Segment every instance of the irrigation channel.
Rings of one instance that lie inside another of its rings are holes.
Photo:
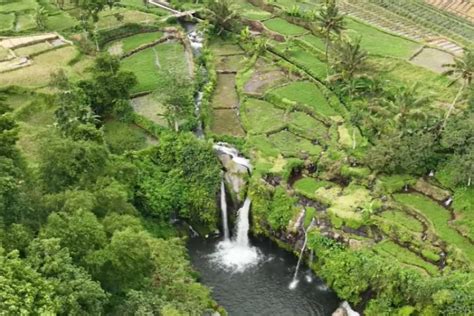
[[[338,308],[340,301],[335,294],[328,289],[323,282],[312,273],[309,268],[301,265],[302,250],[300,257],[296,258],[293,254],[282,249],[268,239],[249,239],[251,200],[247,196],[237,212],[237,218],[235,228],[231,230],[228,223],[228,208],[226,200],[226,181],[235,182],[230,179],[236,175],[226,172],[221,183],[220,205],[222,217],[222,238],[204,238],[193,233],[188,244],[189,251],[193,265],[200,274],[202,282],[213,289],[213,297],[228,311],[229,315],[302,315],[330,315]],[[242,173],[252,173],[252,166],[249,160],[240,155],[238,151],[229,144],[219,143],[213,146],[217,155],[227,155]],[[185,29],[195,57],[199,56],[204,42],[194,23],[185,22],[181,23]],[[197,92],[195,99],[195,116],[200,117],[202,92]],[[204,138],[201,121],[196,131],[196,137]]]

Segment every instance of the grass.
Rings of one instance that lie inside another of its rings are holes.
[[[250,98],[245,101],[241,106],[241,119],[245,129],[248,133],[257,134],[266,133],[286,125],[284,111],[275,107],[270,103],[261,100]]]
[[[381,176],[377,178],[376,189],[386,194],[391,194],[400,191],[407,185],[413,185],[416,183],[416,179],[409,175],[394,175],[390,176]]]
[[[186,61],[184,57],[184,48],[179,43],[174,42],[170,43],[164,43],[141,51],[133,55],[122,60],[122,69],[133,72],[137,76],[138,84],[132,89],[132,93],[136,93],[155,90],[164,91],[168,88],[167,84],[168,82],[167,77],[172,73],[176,73],[184,76],[188,76]]]
[[[308,32],[307,30],[299,26],[292,24],[281,18],[274,18],[264,22],[264,24],[268,29],[277,33],[279,33],[286,36],[294,36],[301,35]]]
[[[418,233],[423,231],[423,227],[422,223],[413,217],[402,211],[396,210],[388,210],[380,214],[380,216],[386,220],[396,224],[399,225],[403,226],[409,230]]]
[[[431,275],[435,275],[439,272],[438,268],[434,265],[424,260],[423,259],[407,249],[400,246],[392,241],[385,241],[375,245],[374,249],[377,253],[385,257],[394,258],[401,263],[408,265],[408,267],[413,267],[416,269],[421,269],[427,273]]]
[[[321,153],[322,149],[320,146],[312,144],[311,142],[292,133],[286,130],[270,135],[268,138],[271,144],[275,146],[283,156],[290,157],[298,157],[303,158],[307,156],[317,156]]]
[[[168,123],[165,116],[166,112],[166,107],[159,101],[160,97],[157,93],[152,93],[154,94],[150,94],[132,99],[131,101],[133,109],[139,114],[143,116],[157,124],[168,128]]]
[[[305,49],[298,46],[293,47],[285,52],[284,47],[288,44],[281,44],[279,47],[284,56],[290,60],[290,61],[306,71],[312,76],[321,79],[325,79],[327,75],[326,64],[313,54]]]
[[[293,187],[297,193],[301,194],[309,198],[314,198],[316,190],[323,187],[330,187],[334,185],[334,184],[328,181],[323,181],[317,180],[313,178],[307,177],[300,179],[294,183]]]
[[[114,8],[114,9],[102,11],[99,15],[100,18],[97,24],[99,29],[109,29],[118,27],[124,25],[128,23],[137,23],[137,21],[143,24],[148,24],[156,22],[158,20],[158,16],[140,11],[120,8]],[[120,14],[123,18],[122,20],[118,20],[115,15]]]
[[[431,95],[438,100],[445,102],[452,102],[458,89],[457,83],[450,87],[447,87],[451,81],[450,79],[446,77],[419,66],[414,65],[407,61],[398,59],[378,57],[371,57],[369,62],[376,70],[376,71],[381,73],[384,79],[394,81],[409,86],[416,82],[419,86],[419,90]]]
[[[21,14],[17,16],[16,26],[16,30],[17,32],[21,32],[34,29],[37,27],[36,24],[35,20],[32,14]]]
[[[29,66],[5,73],[0,73],[0,86],[16,85],[26,87],[43,87],[49,84],[50,75],[60,69],[64,69],[72,78],[73,80],[82,77],[86,66],[90,65],[90,59],[85,59],[71,67],[66,64],[79,53],[76,48],[72,46],[66,46],[39,55],[33,58],[33,64]]]
[[[62,11],[57,14],[48,17],[48,18],[46,22],[47,29],[51,31],[62,31],[67,30],[79,25],[79,21],[74,18],[67,13]]]
[[[52,48],[52,47],[53,46],[46,42],[41,42],[39,43],[19,48],[14,50],[15,54],[18,56],[29,56],[33,54],[38,54]]]
[[[310,82],[304,81],[297,81],[284,86],[271,90],[270,94],[271,93],[281,98],[283,98],[302,104],[308,105],[318,113],[324,116],[335,116],[339,114],[329,105],[327,100],[323,94],[317,86]]]
[[[20,12],[21,11],[31,11],[36,9],[38,5],[36,1],[34,0],[12,0],[14,1],[8,0],[10,1],[4,1],[0,2],[0,13]]]
[[[115,154],[121,154],[127,151],[133,151],[143,149],[146,145],[146,136],[141,129],[133,125],[117,121],[108,121],[104,126],[104,137],[107,144],[111,152]]]
[[[325,40],[321,38],[311,34],[307,34],[300,37],[300,39],[304,41],[313,47],[321,51],[321,52],[325,52],[326,47]]]
[[[14,21],[15,21],[15,15],[12,13],[8,13],[6,14],[0,14],[0,32],[7,32],[12,30]]]
[[[142,33],[127,37],[118,41],[113,42],[106,47],[108,47],[116,45],[120,45],[122,51],[126,53],[131,51],[136,48],[144,44],[152,42],[162,37],[163,36],[163,32],[152,32],[148,33]]]
[[[431,200],[419,194],[396,194],[395,199],[399,202],[417,211],[427,218],[433,226],[437,235],[449,244],[461,250],[470,261],[474,264],[474,246],[465,238],[459,234],[456,230],[449,226],[448,222],[452,219],[448,211]]]
[[[415,51],[420,47],[419,43],[414,42],[386,33],[368,25],[361,23],[349,18],[345,19],[348,30],[344,32],[352,38],[361,37],[361,46],[370,54],[407,59],[412,56]]]
[[[458,228],[472,240],[474,240],[474,187],[465,187],[463,188],[459,188],[455,190],[453,202],[452,206],[456,215],[456,219],[454,223]]]
[[[289,127],[292,132],[303,137],[318,140],[319,143],[323,144],[327,143],[329,139],[327,127],[319,121],[313,118],[309,115],[303,112],[297,111],[289,113],[287,122],[289,123]]]

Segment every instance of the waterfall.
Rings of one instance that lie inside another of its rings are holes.
[[[249,227],[249,214],[250,206],[251,202],[249,198],[247,197],[244,202],[243,206],[240,209],[238,213],[237,230],[235,241],[238,245],[244,247],[248,247],[249,245],[248,235]]]
[[[230,237],[229,232],[227,214],[227,207],[226,194],[224,180],[222,180],[221,185],[220,197],[220,201],[222,216],[222,223],[224,235],[224,240],[229,240]]]
[[[444,203],[445,206],[448,207],[449,207],[453,200],[452,197],[449,197]]]
[[[303,256],[307,243],[307,236],[308,232],[314,224],[314,217],[310,224],[306,230],[303,227],[304,233],[304,240],[303,245],[301,249],[296,268],[293,278],[288,288],[292,290],[295,289],[298,284],[298,278],[297,280],[299,270]]]
[[[221,184],[221,205],[224,235],[224,240],[217,245],[216,250],[210,257],[212,262],[216,264],[221,268],[233,272],[243,272],[248,268],[254,266],[260,262],[261,256],[258,249],[250,245],[248,234],[250,226],[249,218],[250,214],[251,200],[247,197],[238,212],[234,238],[230,240],[229,236],[227,218],[227,205],[225,199],[225,190],[224,181]],[[250,173],[253,168],[249,160],[241,156],[237,149],[225,143],[216,143],[213,148],[219,153],[230,156],[234,164],[238,166],[245,173]],[[226,176],[233,171],[226,169]],[[227,166],[224,163],[224,168]]]

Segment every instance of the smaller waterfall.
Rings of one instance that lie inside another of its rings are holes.
[[[303,245],[301,249],[296,268],[293,278],[288,288],[292,290],[296,288],[299,282],[298,278],[297,280],[299,270],[303,256],[304,252],[306,248],[307,242],[307,236],[308,232],[314,224],[314,218],[306,230],[303,227],[304,233],[304,240]]]
[[[227,214],[227,207],[226,194],[224,180],[222,180],[221,185],[220,197],[220,201],[222,216],[222,222],[224,237],[225,240],[229,240],[230,236],[229,232]]]
[[[449,197],[444,203],[444,204],[446,207],[450,206],[450,205],[452,202],[453,201],[452,197]]]

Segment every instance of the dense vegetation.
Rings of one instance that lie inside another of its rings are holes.
[[[61,36],[8,48],[0,46],[0,309],[7,314],[34,314],[195,315],[219,310],[208,289],[198,283],[187,256],[183,237],[190,225],[204,235],[216,231],[219,221],[216,202],[222,169],[212,150],[212,141],[223,140],[233,143],[252,160],[254,169],[246,190],[252,199],[252,231],[281,241],[290,249],[303,234],[291,226],[304,208],[304,226],[315,220],[319,224],[310,230],[308,247],[317,254],[312,267],[342,299],[350,301],[369,315],[469,315],[474,309],[474,188],[474,51],[467,46],[462,56],[448,56],[449,65],[424,68],[413,62],[427,47],[342,14],[335,1],[253,0],[169,1],[176,9],[196,11],[205,41],[202,54],[195,59],[183,29],[168,12],[140,0],[64,2],[22,0],[0,3],[0,35],[30,35],[34,32],[58,31]],[[472,23],[431,8],[413,19],[412,14],[426,8],[421,1],[373,1],[364,5],[419,24],[465,45],[471,38]],[[199,140],[193,133],[201,119],[206,137]],[[200,112],[194,112],[196,90],[202,91]],[[30,64],[20,64],[24,57]]]

